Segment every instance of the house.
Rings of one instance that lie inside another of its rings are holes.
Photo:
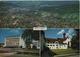
[[[55,39],[46,38],[46,43],[47,47],[49,47],[51,49],[66,49],[70,47],[71,47],[71,39],[67,37],[66,38],[64,33],[63,35],[63,38],[59,38]]]
[[[25,48],[26,47],[25,44],[24,40],[19,36],[9,36],[5,38],[4,47],[18,47],[16,48],[20,47]]]

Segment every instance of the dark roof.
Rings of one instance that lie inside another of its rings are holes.
[[[54,43],[54,42],[58,41],[59,43],[63,43],[63,41],[64,41],[68,38],[58,38],[56,39],[46,38],[46,42]]]
[[[16,37],[21,37],[21,35],[12,35],[10,36],[6,36],[6,38],[10,38],[11,36],[11,38]]]

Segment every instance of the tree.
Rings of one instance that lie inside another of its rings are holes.
[[[44,39],[45,36],[43,31],[38,31],[30,29],[27,29],[23,32],[22,37],[24,39],[25,43],[27,46],[28,48],[32,42],[32,40],[37,40],[41,43],[39,43],[41,47],[42,47],[45,42]]]
[[[27,29],[23,32],[22,36],[23,40],[24,40],[26,45],[27,45],[27,49],[29,47],[32,39],[31,33],[32,35],[32,30],[28,29],[27,31]]]
[[[75,29],[76,33],[75,37],[74,35],[71,42],[72,46],[70,46],[74,49],[77,49],[78,51],[79,47],[79,42],[80,44],[79,39],[79,29]]]
[[[46,48],[45,41],[45,35],[44,31],[37,31],[30,29],[26,29],[22,35],[22,38],[27,41],[25,41],[25,42],[28,48],[28,46],[29,46],[31,42],[30,39],[32,40],[33,39],[38,40],[40,43],[40,48],[41,52],[40,50],[41,55],[40,53],[41,57],[46,57],[44,56],[48,57],[52,57],[57,54],[53,52],[47,47]]]

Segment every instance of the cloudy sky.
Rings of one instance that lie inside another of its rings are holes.
[[[75,32],[73,28],[52,28],[48,29],[46,32],[45,30],[45,34],[46,38],[63,38],[63,33],[66,33],[66,37],[69,36],[67,37],[72,38],[73,35],[75,35]]]
[[[45,32],[44,30],[45,34],[45,37],[48,38],[63,38],[63,33],[65,32],[67,37],[68,35],[71,39],[73,34],[74,35],[75,34],[74,29],[70,28],[71,29],[67,28],[66,29],[58,28],[48,28]],[[4,39],[8,36],[20,36],[23,32],[25,29],[15,28],[1,28],[0,31],[0,42],[4,42]]]
[[[11,36],[18,36],[22,34],[23,30],[23,29],[16,28],[18,29],[14,28],[16,29],[5,28],[1,28],[0,31],[0,42],[3,42],[6,37]]]

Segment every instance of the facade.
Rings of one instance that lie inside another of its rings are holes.
[[[68,42],[70,42],[66,39],[62,39],[61,38],[57,39],[47,39],[48,42],[46,43],[47,47],[49,47],[51,49],[67,49],[68,47],[67,41]],[[50,42],[50,40],[51,40],[51,41]]]
[[[25,48],[25,44],[24,40],[20,37],[12,36],[8,37],[6,37],[5,40],[4,47],[20,47]]]
[[[34,46],[38,49],[40,49],[40,42],[37,40],[32,40],[32,42],[33,46]]]

